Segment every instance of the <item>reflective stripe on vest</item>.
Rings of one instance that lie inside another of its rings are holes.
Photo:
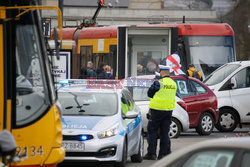
[[[150,101],[149,108],[157,110],[166,110],[164,111],[173,110],[175,107],[175,99],[177,87],[176,83],[171,78],[167,77],[163,78],[164,79],[159,80],[161,86],[160,90],[155,93],[154,97],[150,99]]]

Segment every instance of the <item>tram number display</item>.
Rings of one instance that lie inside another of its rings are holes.
[[[18,156],[25,157],[31,157],[42,156],[44,152],[43,151],[43,146],[35,147],[36,146],[32,146],[28,147],[17,147],[16,151]]]

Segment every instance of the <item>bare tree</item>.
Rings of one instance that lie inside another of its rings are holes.
[[[222,19],[219,21],[224,22],[225,22],[229,24],[233,27],[235,33],[236,49],[236,59],[239,60],[250,60],[250,46],[249,48],[250,40],[250,33],[248,29],[249,24],[250,20],[250,0],[237,0],[237,1],[229,13],[219,19]]]

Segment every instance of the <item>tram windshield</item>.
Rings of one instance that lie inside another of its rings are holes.
[[[233,36],[188,36],[187,39],[190,50],[189,49],[190,55],[190,62],[195,65],[196,69],[201,70],[205,79],[209,74],[210,74],[216,69],[222,65],[223,65],[229,62],[235,61],[235,56],[234,43]]]

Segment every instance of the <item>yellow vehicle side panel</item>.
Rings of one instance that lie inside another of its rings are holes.
[[[11,103],[12,101],[11,100],[7,100],[7,121],[6,119],[7,124],[6,129],[10,131],[11,131]]]
[[[0,19],[5,19],[6,17],[6,10],[4,9],[0,9]]]
[[[0,24],[0,131],[3,130],[3,120],[4,114],[3,116],[4,106],[4,80],[3,76],[4,78],[4,74],[3,70],[4,68],[3,49],[3,26],[4,25]],[[2,17],[2,10],[0,10],[0,14]]]
[[[62,162],[64,159],[65,153],[64,149],[60,148],[53,148],[48,159],[46,160],[45,164],[54,164],[60,162]]]
[[[80,54],[80,47],[83,46],[93,46],[93,53],[109,53],[110,51],[110,45],[117,45],[117,39],[115,38],[107,38],[109,39],[104,39],[104,47],[103,52],[98,52],[98,39],[79,39],[78,44],[78,54]]]
[[[62,133],[60,117],[57,106],[53,105],[46,115],[35,123],[27,127],[12,130],[12,133],[16,140],[18,146],[17,151],[21,149],[21,153],[24,153],[26,149],[27,159],[18,163],[14,164],[15,166],[24,165],[44,165],[44,162],[60,163],[64,159],[65,153],[64,149],[61,147],[62,143]],[[50,156],[53,156],[54,161],[52,161]],[[42,152],[41,149],[39,149],[42,148]]]

